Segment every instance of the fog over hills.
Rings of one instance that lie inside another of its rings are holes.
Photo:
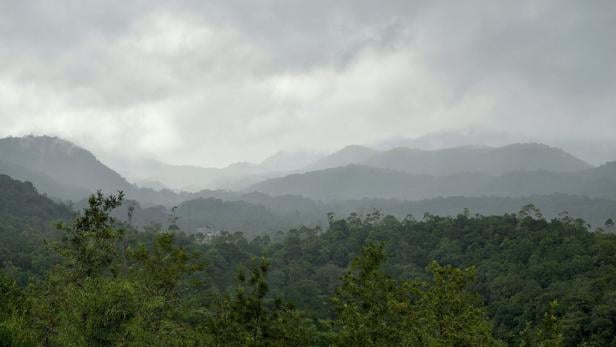
[[[184,165],[174,165],[148,160],[118,167],[122,175],[102,163],[90,152],[62,139],[44,136],[0,139],[0,172],[19,180],[32,182],[38,191],[62,200],[81,201],[98,188],[108,192],[123,190],[137,207],[134,222],[140,225],[166,222],[171,206],[177,206],[183,228],[204,228],[241,230],[251,233],[259,233],[305,225],[323,224],[327,212],[348,213],[376,208],[400,216],[406,209],[414,214],[433,213],[458,213],[466,207],[475,207],[478,212],[513,212],[524,204],[541,202],[553,214],[566,210],[586,216],[595,224],[610,213],[611,199],[616,200],[616,161],[596,168],[560,149],[536,143],[506,145],[501,147],[469,146],[432,150],[401,148],[379,150],[363,146],[348,146],[327,156],[313,152],[280,152],[259,164],[238,163],[222,168],[206,168]],[[158,189],[139,188],[123,177],[126,173],[152,180],[149,185]],[[119,218],[126,218],[128,211],[126,206],[115,214]],[[195,188],[193,192],[180,192],[182,186]],[[597,210],[598,198],[605,206]],[[552,194],[569,194],[570,198]],[[215,188],[201,191],[202,186]],[[580,202],[577,211],[573,202]]]
[[[128,190],[133,187],[120,175],[100,162],[92,153],[67,141],[55,137],[41,136],[27,136],[25,137],[12,137],[0,139],[0,162],[9,167],[15,176],[23,176],[18,178],[32,180],[52,191],[68,196],[81,192],[89,192],[99,189],[107,191]],[[63,189],[68,189],[70,194],[63,194]]]
[[[416,193],[405,197],[410,198],[455,194],[459,189],[445,182],[460,175],[465,178],[466,190],[473,193],[471,187],[477,187],[475,182],[495,182],[496,178],[488,177],[503,175],[504,187],[521,174],[504,175],[520,171],[544,171],[552,173],[574,172],[590,169],[590,165],[560,149],[540,144],[514,144],[496,148],[469,146],[429,151],[405,148],[398,148],[382,151],[360,146],[349,146],[323,158],[318,154],[279,153],[259,164],[245,163],[236,163],[221,169],[167,164],[149,160],[142,161],[132,166],[128,163],[120,167],[120,171],[142,180],[148,180],[156,184],[157,188],[170,187],[180,190],[182,186],[192,187],[195,192],[204,188],[245,189],[249,186],[277,194],[286,192],[281,188],[270,188],[273,182],[293,181],[299,177],[326,177],[331,175],[332,185],[338,185],[336,172],[347,171],[352,177],[366,175],[358,181],[371,185],[370,197],[384,197],[392,195],[375,186],[379,181],[395,180],[381,188],[396,190],[394,182],[404,185],[408,184],[408,176],[400,176],[403,172],[415,175],[413,180],[423,188],[413,188]],[[125,190],[141,200],[149,199],[156,204],[167,200],[159,198],[164,195],[171,196],[170,192],[156,192],[152,190],[138,188],[112,169],[100,162],[92,153],[67,141],[58,138],[29,136],[21,138],[7,138],[0,140],[0,163],[6,172],[18,178],[32,180],[43,190],[63,198],[72,198],[97,189],[108,191]],[[495,191],[506,195],[508,190],[493,183]],[[302,186],[288,188],[288,193],[298,193]],[[172,201],[182,202],[183,197],[173,197]],[[332,171],[318,171],[326,168],[340,168]],[[348,164],[361,165],[344,168]],[[431,176],[444,176],[440,180]],[[309,176],[297,176],[305,172]],[[346,180],[340,187],[352,181]],[[344,193],[337,198],[348,197]],[[330,194],[341,191],[333,189]],[[311,160],[316,160],[308,165],[304,165]]]
[[[262,180],[301,169],[323,157],[320,152],[304,151],[289,152],[279,151],[258,164],[244,162],[234,163],[222,168],[204,167],[192,165],[174,165],[150,159],[142,159],[122,160],[107,157],[104,161],[129,180],[141,187],[156,189],[167,188],[179,191],[196,192],[203,189],[215,189],[219,188],[236,189],[243,188]]]
[[[343,166],[360,163],[370,158],[374,155],[378,153],[378,151],[368,147],[357,145],[350,145],[339,150],[306,167],[304,171],[318,170]]]
[[[382,150],[387,150],[402,147],[427,150],[436,150],[456,147],[473,146],[500,147],[515,143],[520,143],[537,142],[537,140],[521,134],[515,134],[503,131],[499,131],[477,128],[467,128],[469,129],[451,130],[445,130],[433,132],[417,137],[409,137],[397,136],[374,144],[372,147]]]
[[[593,165],[600,165],[616,159],[616,143],[610,140],[594,138],[581,139],[569,138],[544,138],[515,133],[478,128],[469,128],[457,130],[445,130],[433,132],[417,137],[408,137],[398,136],[368,145],[369,147],[381,150],[388,150],[401,147],[426,150],[436,150],[457,147],[474,146],[501,147],[516,143],[543,143],[563,150]]]
[[[501,147],[475,146],[464,146],[430,150],[400,147],[381,151],[362,146],[348,146],[323,158],[314,164],[307,167],[304,171],[310,171],[345,166],[351,164],[356,164],[389,169],[411,173],[441,176],[462,173],[478,172],[496,175],[519,170],[544,170],[560,172],[570,172],[591,168],[590,164],[560,149],[537,143],[508,144]]]
[[[0,173],[23,181],[27,181],[33,183],[39,192],[43,193],[55,198],[65,201],[79,199],[91,193],[91,190],[75,186],[63,184],[55,180],[43,173],[31,170],[22,166],[0,160]]]
[[[252,186],[248,189],[274,195],[287,194],[294,194],[325,201],[366,198],[371,197],[413,200],[450,196],[493,196],[516,197],[538,194],[566,193],[616,199],[616,175],[609,174],[616,168],[616,163],[610,163],[601,167],[574,172],[555,172],[543,170],[529,171],[515,171],[496,176],[484,173],[461,173],[444,176],[418,175],[387,169],[358,165],[353,165],[298,174],[268,180]]]
[[[616,346],[616,1],[486,1],[252,0],[20,1],[0,0],[0,346],[381,346]]]
[[[430,151],[405,148],[397,148],[376,154],[359,163],[366,165],[418,174],[424,174],[441,176],[467,172],[474,172],[492,174],[496,175],[519,170],[543,170],[561,172],[578,171],[592,167],[583,161],[559,149],[539,144],[513,144],[498,148],[473,146],[459,147]]]

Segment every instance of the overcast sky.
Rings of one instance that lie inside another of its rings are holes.
[[[547,139],[591,139],[611,142],[616,130],[616,1],[388,1],[336,0],[104,1],[22,1],[0,0],[0,135],[48,134],[64,137],[98,153],[155,158],[171,162],[218,166],[240,160],[257,161],[279,150],[330,150],[352,143],[374,143],[395,136],[413,137],[440,130],[478,128],[520,133]]]

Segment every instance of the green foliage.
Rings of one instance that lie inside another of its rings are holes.
[[[352,262],[350,270],[343,278],[343,282],[333,300],[337,310],[337,318],[335,324],[339,332],[336,343],[341,346],[415,346],[419,345],[434,346],[492,346],[499,343],[492,337],[489,321],[476,296],[467,291],[467,287],[474,278],[474,269],[461,270],[448,266],[441,266],[435,262],[430,264],[429,269],[433,276],[433,281],[407,281],[397,282],[382,272],[380,268],[385,260],[384,247],[382,243],[365,245],[360,256]]]
[[[476,272],[474,268],[461,269],[450,266],[442,266],[436,262],[431,262],[428,268],[433,277],[433,281],[425,281],[419,285],[417,309],[424,327],[428,332],[428,344],[432,345],[447,346],[492,346],[498,344],[492,336],[491,325],[488,320],[486,311],[476,294],[469,290],[470,286],[475,283]]]
[[[145,346],[158,345],[185,345],[199,340],[200,332],[184,318],[191,312],[191,308],[181,300],[180,288],[185,276],[201,269],[184,250],[174,245],[174,234],[163,233],[156,236],[151,251],[142,245],[134,250],[125,250],[124,231],[117,228],[108,213],[121,203],[123,195],[105,197],[100,192],[90,198],[90,206],[69,226],[60,226],[67,236],[58,248],[65,260],[50,272],[47,280],[30,286],[22,311],[14,312],[9,321],[13,323],[18,342],[22,344],[40,344],[52,346],[94,346],[127,345]]]
[[[65,258],[65,267],[72,279],[76,281],[99,274],[109,269],[116,255],[116,243],[122,236],[123,230],[114,228],[114,220],[108,215],[112,210],[121,205],[124,195],[121,191],[118,195],[104,196],[100,190],[89,198],[89,207],[83,211],[83,215],[78,216],[70,226],[60,224],[59,228],[64,231],[65,235],[59,251]]]
[[[550,309],[544,315],[541,325],[534,329],[533,330],[528,322],[526,328],[521,332],[522,339],[520,347],[556,347],[563,346],[563,342],[562,323],[557,315],[558,302],[553,300],[550,304]]]
[[[363,346],[475,346],[504,344],[530,346],[608,346],[616,341],[616,235],[590,232],[584,222],[564,215],[548,222],[537,209],[529,205],[519,214],[483,217],[467,212],[456,217],[425,216],[422,220],[384,216],[375,210],[364,217],[356,213],[343,220],[330,216],[327,230],[305,227],[249,240],[240,233],[223,232],[218,235],[186,234],[178,229],[163,231],[154,226],[141,231],[114,221],[109,213],[122,202],[123,194],[107,197],[99,193],[92,197],[87,208],[70,224],[62,224],[58,256],[43,250],[46,216],[27,235],[36,235],[42,248],[25,248],[25,259],[40,259],[36,267],[21,266],[15,244],[8,249],[3,270],[8,276],[0,276],[0,341],[7,346],[210,346],[304,346],[354,345]]]
[[[362,252],[361,256],[353,260],[349,272],[343,276],[342,284],[338,289],[333,301],[336,308],[337,317],[335,323],[338,333],[336,344],[342,346],[409,346],[419,344],[422,340],[423,331],[419,331],[419,319],[410,300],[412,293],[406,293],[404,286],[399,285],[380,270],[385,258],[383,244],[376,245],[372,244],[365,247]]]
[[[14,328],[10,320],[17,311],[22,302],[22,294],[20,290],[13,281],[0,272],[0,347],[11,346],[15,338],[14,335]]]
[[[271,301],[266,298],[269,290],[266,278],[270,265],[266,258],[254,259],[247,278],[243,269],[238,274],[238,284],[233,294],[224,295],[216,304],[208,326],[213,336],[214,345],[255,346],[307,346],[313,342],[315,334],[313,323],[302,313],[297,311],[290,305],[283,303],[279,300]]]
[[[49,265],[58,261],[57,255],[45,246],[46,242],[57,240],[62,236],[52,225],[52,221],[64,221],[69,219],[73,214],[68,207],[55,203],[46,197],[39,195],[31,183],[16,181],[5,175],[0,175],[0,265],[8,275],[22,285],[26,284],[31,278],[42,277],[49,269]]]

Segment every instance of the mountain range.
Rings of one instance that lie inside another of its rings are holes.
[[[425,150],[400,147],[382,151],[360,146],[349,146],[322,159],[310,166],[310,170],[315,170],[339,167],[355,164],[387,169],[416,174],[443,176],[461,173],[473,173],[500,174],[516,171],[522,171],[543,170],[559,172],[572,172],[592,168],[589,164],[560,149],[537,143],[526,143],[522,144],[513,144],[500,147],[474,146],[467,146],[433,150]]]
[[[108,157],[104,160],[130,181],[141,187],[159,190],[165,188],[177,191],[198,192],[198,190],[223,188],[228,189],[241,189],[262,180],[292,172],[309,165],[323,156],[320,152],[300,151],[290,152],[280,151],[259,163],[237,162],[222,168],[204,167],[193,165],[176,165],[149,159],[120,160]]]
[[[485,173],[460,173],[442,176],[436,176],[421,174],[414,174],[393,170],[361,165],[352,165],[291,175],[279,178],[270,179],[252,186],[248,190],[261,192],[274,195],[294,194],[318,200],[329,201],[368,198],[392,198],[406,200],[417,200],[440,197],[455,196],[492,196],[515,197],[538,194],[564,193],[616,199],[616,161],[599,167],[573,172],[559,172],[543,170],[523,171],[514,171],[498,175],[492,175]]]
[[[108,193],[123,190],[138,208],[135,213],[136,223],[143,225],[152,222],[165,223],[172,206],[178,206],[178,214],[185,224],[190,218],[192,224],[183,225],[193,229],[206,226],[219,229],[252,227],[259,232],[324,222],[326,212],[361,210],[380,208],[401,213],[404,208],[425,212],[463,210],[465,203],[479,207],[479,211],[488,211],[491,203],[501,204],[503,210],[510,211],[515,204],[542,201],[554,211],[560,207],[570,209],[575,206],[563,197],[547,198],[559,194],[585,199],[616,200],[616,161],[596,167],[558,148],[536,143],[514,144],[499,147],[467,146],[431,150],[404,148],[376,149],[363,146],[348,146],[327,156],[315,153],[279,153],[259,164],[237,163],[221,169],[174,165],[151,161],[144,161],[132,167],[128,164],[118,170],[150,178],[152,187],[159,180],[155,189],[140,187],[103,163],[90,152],[62,139],[45,136],[0,139],[0,173],[19,180],[32,182],[39,192],[61,200],[80,201],[99,188]],[[209,186],[227,188],[222,182],[242,181],[233,190],[196,190],[200,185],[208,182]],[[173,191],[165,188],[170,185],[195,185],[195,192]],[[586,207],[581,209],[584,215],[591,215],[595,223],[610,213],[609,208],[598,214],[587,211]],[[594,202],[582,200],[585,206],[597,206]],[[118,211],[118,217],[125,216],[127,211]]]

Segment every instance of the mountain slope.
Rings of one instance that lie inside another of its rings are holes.
[[[40,193],[62,200],[71,200],[83,198],[89,194],[90,190],[83,188],[60,183],[43,173],[32,171],[18,165],[7,163],[0,160],[0,174],[4,174],[18,179],[22,181],[27,181],[32,183]]]
[[[430,151],[405,148],[397,148],[376,154],[360,163],[365,165],[396,170],[410,173],[442,176],[466,172],[477,172],[497,175],[515,171],[522,171],[543,170],[559,172],[569,172],[578,171],[590,168],[590,165],[575,157],[559,149],[540,144],[515,144],[497,148],[487,147],[460,147]]]
[[[427,175],[413,175],[397,171],[366,166],[356,165],[350,165],[342,167],[315,171],[302,174],[297,174],[268,180],[252,186],[249,190],[276,195],[282,195],[286,194],[299,195],[318,200],[340,200],[355,199],[367,197],[383,198],[420,199],[443,195],[464,195],[465,192],[479,189],[485,180],[489,180],[490,176],[478,174],[463,174],[439,178]],[[460,182],[466,182],[462,186]]]
[[[13,137],[0,139],[0,160],[13,166],[17,166],[48,177],[62,185],[80,188],[89,191],[100,189],[107,191],[126,190],[133,188],[126,180],[117,173],[104,165],[93,155],[88,151],[69,142],[55,137],[41,136],[29,136],[25,137]]]
[[[344,148],[319,160],[313,164],[306,167],[305,171],[319,170],[361,163],[374,155],[378,153],[378,151],[367,147],[355,145],[344,147]]]
[[[0,174],[0,218],[2,226],[13,225],[17,222],[30,225],[39,226],[48,221],[58,219],[66,219],[71,217],[72,213],[68,207],[58,204],[46,197],[39,194],[32,184],[28,182],[22,182],[5,175]]]
[[[361,146],[349,146],[326,157],[307,167],[303,171],[311,171],[339,167],[353,164],[377,167],[416,174],[443,176],[462,173],[476,172],[494,175],[523,170],[543,170],[561,172],[570,172],[583,170],[591,168],[589,164],[560,149],[537,143],[526,143],[522,144],[513,144],[500,147],[474,146],[466,146],[432,150],[416,149],[401,147],[380,151]]]
[[[433,132],[419,137],[413,138],[398,137],[389,139],[375,145],[375,148],[386,150],[403,147],[427,150],[434,150],[466,146],[477,146],[500,147],[514,143],[527,142],[531,139],[523,135],[477,128],[470,128],[463,130],[448,130]]]
[[[46,242],[52,240],[57,240],[63,235],[51,223],[57,221],[67,221],[73,216],[73,212],[66,206],[56,203],[50,199],[39,194],[31,183],[15,180],[5,175],[0,175],[0,266],[18,282],[23,285],[33,276],[41,276],[57,259],[57,255]]]
[[[141,189],[130,183],[117,173],[97,160],[95,156],[86,150],[66,141],[54,137],[42,136],[29,136],[21,138],[10,138],[0,139],[0,174],[8,174],[16,179],[31,181],[40,193],[45,193],[52,197],[64,200],[80,201],[99,189],[107,193],[113,193],[120,190],[124,191],[128,198],[135,199],[150,205],[175,205],[184,200],[185,196],[166,190],[156,191],[149,189]]]
[[[467,173],[444,176],[417,175],[386,169],[357,165],[352,165],[338,168],[315,171],[267,180],[252,186],[249,190],[276,195],[293,194],[319,200],[340,200],[370,198],[393,198],[405,200],[417,200],[431,198],[453,196],[492,196],[517,197],[541,194],[563,193],[616,199],[616,176],[607,176],[604,172],[610,172],[611,165],[577,172],[517,171],[496,176],[479,173]]]
[[[116,158],[108,157],[103,160],[108,163],[124,176],[141,187],[156,189],[168,188],[178,191],[196,192],[204,189],[227,188],[231,189],[239,187],[244,187],[262,180],[292,172],[301,169],[322,157],[320,153],[306,152],[287,152],[281,151],[267,158],[259,164],[243,162],[235,163],[222,168],[204,167],[189,165],[175,165],[153,160],[120,160]]]

